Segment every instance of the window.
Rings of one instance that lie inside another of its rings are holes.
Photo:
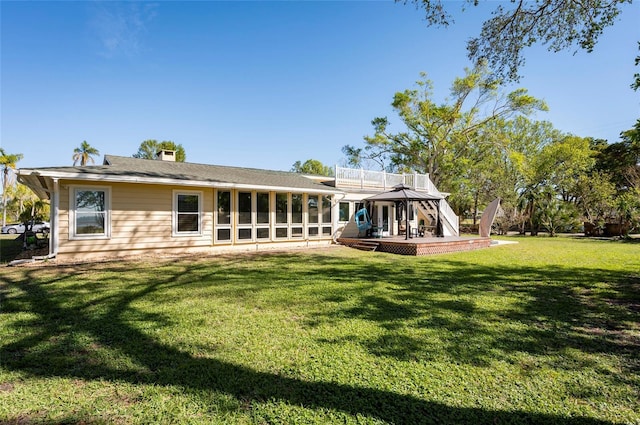
[[[231,240],[231,191],[218,191],[216,199],[216,240],[222,242],[226,242]]]
[[[251,214],[252,206],[252,196],[251,192],[238,192],[238,224],[252,224]]]
[[[238,231],[238,239],[241,240],[251,240],[252,238],[252,228],[239,228]]]
[[[319,209],[318,200],[318,196],[313,195],[309,195],[308,200],[308,206],[309,222],[310,224],[314,223],[318,223],[318,215]]]
[[[276,213],[276,222],[275,237],[280,239],[284,239],[288,238],[288,205],[289,205],[287,193],[276,193],[276,203],[275,207]]]
[[[322,223],[331,223],[331,199],[327,196],[323,196],[322,199]]]
[[[270,220],[269,221],[270,210],[269,197],[269,193],[265,193],[259,192],[257,195],[257,224],[268,224]]]
[[[344,222],[345,222],[350,220],[349,207],[349,202],[340,202],[339,205],[339,221]]]
[[[217,240],[220,241],[230,241],[231,239],[231,229],[229,228],[221,228],[217,229]]]
[[[201,234],[201,206],[202,192],[180,192],[174,191],[173,235],[188,235]]]
[[[238,192],[237,196],[238,198],[238,216],[237,239],[240,240],[253,240],[253,218],[252,209],[253,199],[252,192]]]
[[[257,222],[256,237],[258,239],[270,239],[270,230],[269,226],[270,220],[270,194],[267,192],[256,192],[256,218]]]
[[[110,188],[85,187],[87,188],[74,187],[70,192],[70,204],[72,208],[70,216],[72,222],[70,228],[72,239],[81,238],[110,238]]]
[[[291,194],[291,222],[294,224],[301,224],[303,221],[303,194]],[[303,227],[299,226],[292,226],[291,229],[291,238],[303,238]]]
[[[219,191],[217,198],[217,224],[231,224],[231,193],[228,191]]]
[[[287,214],[288,215],[288,193],[276,193],[276,223],[283,224],[288,224]]]
[[[319,230],[318,226],[319,216],[319,206],[318,202],[319,198],[317,195],[309,195],[307,205],[308,203],[308,222],[307,233],[309,237],[315,237],[319,236]]]
[[[302,194],[293,194],[291,198],[292,198],[291,207],[292,205],[292,223],[302,223],[303,213],[303,202],[302,198],[303,198]]]

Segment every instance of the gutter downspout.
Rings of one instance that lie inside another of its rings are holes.
[[[53,204],[53,213],[52,228],[50,233],[49,250],[49,257],[52,258],[56,256],[58,251],[59,243],[59,234],[58,230],[59,222],[59,179],[55,178],[53,180],[54,185],[53,188],[53,194],[52,198]]]

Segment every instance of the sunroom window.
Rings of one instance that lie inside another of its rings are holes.
[[[303,221],[303,194],[292,194],[291,199],[291,215],[292,219],[291,236],[293,238],[303,238],[303,229],[302,225]]]
[[[238,219],[237,238],[240,240],[253,240],[253,231],[252,196],[252,192],[238,192]]]
[[[257,239],[270,239],[270,194],[267,192],[258,192],[256,195],[256,208],[257,224],[256,235]]]
[[[289,207],[288,194],[286,193],[276,193],[276,203],[275,207],[276,213],[276,231],[275,237],[281,239],[286,239],[288,236],[288,223],[288,205]]]
[[[309,195],[307,203],[308,207],[308,222],[307,231],[309,237],[317,237],[319,234],[319,229],[318,225],[319,217],[319,204],[317,195]]]
[[[227,242],[231,240],[231,216],[232,212],[231,207],[231,191],[217,191],[216,206],[216,240],[219,242]]]

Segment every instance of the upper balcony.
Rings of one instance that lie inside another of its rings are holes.
[[[374,171],[359,169],[336,167],[335,174],[335,185],[337,188],[370,190],[390,190],[395,186],[402,184],[415,190],[436,194],[441,194],[439,192],[427,174],[402,174],[388,173],[384,171]]]

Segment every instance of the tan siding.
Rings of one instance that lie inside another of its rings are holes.
[[[59,184],[60,191],[59,196],[59,208],[58,229],[58,233],[60,240],[61,246],[63,242],[68,240],[69,232],[69,186],[66,184]]]
[[[264,241],[241,241],[213,244],[213,226],[214,188],[183,187],[170,185],[156,185],[125,183],[92,183],[65,180],[60,183],[58,236],[59,234],[58,258],[66,260],[107,257],[119,257],[150,254],[181,254],[202,253],[209,254],[223,252],[249,251],[299,247],[325,246],[331,243],[330,237],[268,242]],[[69,193],[73,186],[92,187],[110,187],[110,211],[111,227],[110,239],[93,239],[71,240],[70,235]],[[172,236],[172,222],[174,190],[181,191],[197,191],[202,193],[202,234],[193,236]]]
[[[128,184],[124,183],[104,184],[86,184],[82,182],[65,181],[61,186],[60,199],[60,218],[59,227],[60,233],[59,254],[94,255],[120,255],[128,251],[161,251],[165,249],[177,251],[211,247],[212,243],[213,221],[213,188],[191,188],[187,189],[201,191],[203,195],[202,205],[203,211],[201,235],[172,237],[172,224],[173,190],[187,190],[177,186]],[[111,188],[111,239],[70,240],[69,227],[69,190],[75,183],[84,187],[97,186],[106,186]]]

